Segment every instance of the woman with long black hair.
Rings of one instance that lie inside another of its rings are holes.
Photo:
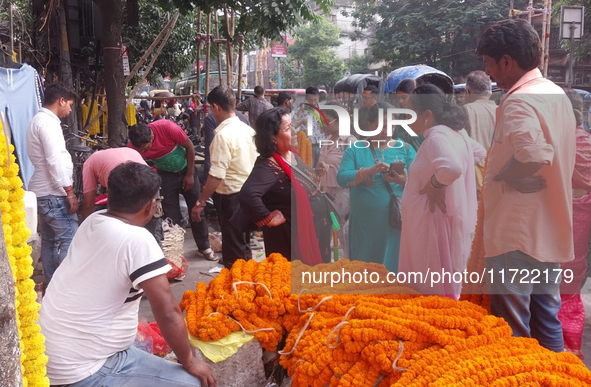
[[[299,259],[308,264],[317,264],[330,261],[330,227],[327,206],[324,198],[318,189],[318,178],[299,156],[291,151],[291,118],[288,110],[283,108],[274,108],[261,113],[257,120],[255,130],[255,143],[259,156],[249,177],[242,187],[239,197],[241,210],[257,227],[262,228],[266,254],[279,253],[289,259]],[[292,202],[297,212],[296,216],[292,217]],[[296,228],[294,235],[296,239],[292,241],[292,226]]]

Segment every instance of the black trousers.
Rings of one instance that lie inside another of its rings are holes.
[[[227,195],[220,194],[216,195],[216,206],[219,210],[218,216],[222,234],[222,255],[223,263],[226,268],[230,269],[234,262],[239,259],[251,260],[252,254],[250,246],[250,233],[245,233],[240,231],[230,223],[230,218],[239,209],[238,193]]]
[[[169,218],[176,224],[180,224],[182,218],[181,213],[179,199],[179,194],[185,198],[189,212],[189,216],[201,193],[201,189],[196,169],[194,169],[194,186],[189,190],[185,192],[182,188],[183,180],[186,174],[186,169],[179,172],[175,172],[157,171],[162,179],[161,194],[163,198],[162,202],[164,218]],[[208,227],[204,212],[202,212],[201,215],[202,222],[197,222],[191,221],[191,225],[192,233],[198,248],[201,251],[210,248]]]

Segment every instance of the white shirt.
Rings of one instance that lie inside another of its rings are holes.
[[[105,210],[93,214],[83,222],[73,239],[66,257],[55,273],[43,299],[39,322],[46,340],[47,374],[52,385],[59,385],[75,383],[96,373],[111,355],[127,349],[133,344],[137,332],[139,306],[143,291],[140,285],[143,281],[167,273],[171,268],[153,236],[144,228],[130,225],[116,218],[107,215]]]
[[[222,180],[216,191],[217,193],[227,195],[238,193],[249,176],[253,168],[258,155],[254,142],[255,131],[249,126],[245,124],[236,116],[224,120],[215,130],[215,136],[210,146],[211,164],[209,174],[214,177]]]
[[[497,106],[495,102],[491,100],[479,99],[475,101],[464,105],[464,107],[468,115],[470,126],[470,137],[477,141],[479,143],[487,150],[491,147],[493,139],[496,116],[496,112]]]
[[[27,133],[27,151],[30,159],[35,169],[32,177],[29,183],[28,189],[33,192],[39,197],[50,195],[61,196],[67,196],[63,187],[67,187],[72,185],[72,181],[73,165],[71,157],[67,150],[59,118],[52,112],[45,108],[41,108],[39,112],[35,115],[29,126]]]

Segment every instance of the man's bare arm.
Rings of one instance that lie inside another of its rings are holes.
[[[216,387],[216,379],[210,366],[194,357],[192,348],[189,342],[187,329],[183,317],[182,313],[172,292],[165,273],[142,282],[140,285],[148,298],[156,321],[164,338],[175,354],[187,372],[197,377],[201,380],[203,386]]]

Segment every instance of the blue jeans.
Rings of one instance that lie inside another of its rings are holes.
[[[68,385],[68,387],[163,387],[201,387],[201,383],[199,379],[185,371],[182,365],[168,361],[151,354],[145,352],[133,346],[126,350],[115,354],[108,358],[106,363],[93,375],[73,384]]]
[[[41,235],[42,239],[41,250],[41,256],[45,277],[45,288],[48,285],[55,271],[65,258],[71,242],[78,227],[78,220],[76,214],[69,214],[69,204],[65,196],[59,196],[50,195],[37,198],[38,213],[41,223]]]
[[[491,311],[493,315],[504,318],[513,330],[513,336],[520,337],[529,337],[537,339],[541,345],[550,350],[557,352],[562,352],[564,347],[562,327],[557,315],[561,305],[560,288],[561,277],[559,271],[553,271],[560,268],[560,264],[541,262],[520,251],[513,251],[494,257],[485,259],[487,286],[491,302]],[[535,280],[531,274],[533,270],[534,274],[541,273]],[[493,271],[491,283],[490,269]],[[523,276],[527,274],[527,279]]]

